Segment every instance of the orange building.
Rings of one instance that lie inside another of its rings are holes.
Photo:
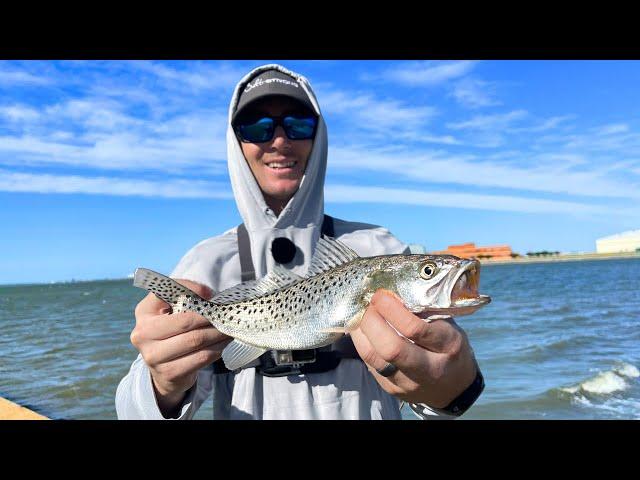
[[[467,243],[459,245],[450,245],[446,250],[433,252],[435,254],[448,254],[463,258],[485,258],[500,259],[511,258],[512,250],[510,246],[504,245],[477,247],[476,248],[475,243]]]

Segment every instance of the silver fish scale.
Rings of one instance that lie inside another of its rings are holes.
[[[300,281],[271,293],[246,301],[223,305],[199,301],[205,305],[194,305],[193,299],[185,298],[186,310],[190,307],[210,320],[213,326],[225,334],[254,345],[272,349],[301,349],[314,348],[331,343],[343,334],[336,332],[323,332],[322,329],[343,328],[346,322],[363,308],[360,302],[362,296],[364,275],[372,268],[372,258],[355,260],[313,277]]]

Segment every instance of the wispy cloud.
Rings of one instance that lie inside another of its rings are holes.
[[[412,182],[464,185],[478,187],[494,187],[528,191],[594,197],[626,198],[636,202],[640,199],[640,190],[637,185],[606,177],[606,171],[592,167],[575,171],[565,164],[558,164],[557,159],[553,154],[549,157],[543,154],[521,158],[522,163],[517,165],[494,161],[480,161],[473,154],[455,155],[441,151],[421,152],[417,153],[405,148],[398,148],[394,151],[380,152],[371,148],[345,147],[332,147],[330,153],[330,166],[335,169],[351,171],[373,171],[406,179]],[[366,156],[361,153],[367,151]],[[534,165],[529,167],[523,165]]]
[[[621,133],[625,133],[629,131],[629,126],[626,124],[610,124],[601,126],[596,129],[596,133],[599,135],[609,135]]]
[[[0,117],[5,119],[12,123],[34,122],[40,118],[40,112],[28,106],[16,104],[13,105],[0,106]]]
[[[525,118],[529,115],[527,111],[523,110],[515,110],[507,113],[488,115],[479,115],[474,117],[469,120],[460,122],[451,122],[446,124],[447,127],[454,130],[502,130],[508,128],[514,123],[519,121]]]
[[[365,131],[380,131],[389,133],[393,131],[401,131],[426,125],[437,113],[436,109],[430,106],[412,106],[398,100],[378,98],[372,94],[365,94],[338,90],[323,86],[317,94],[324,114],[340,116],[349,113],[349,121],[345,128],[355,128]]]
[[[438,85],[463,76],[470,72],[475,66],[477,62],[472,61],[439,62],[431,61],[426,61],[422,62],[413,62],[401,64],[399,67],[387,70],[381,74],[382,79],[409,86],[419,86],[424,87]]]
[[[11,192],[35,193],[78,194],[172,198],[234,199],[228,184],[220,182],[186,179],[171,179],[159,181],[98,176],[91,177],[71,175],[20,173],[7,170],[0,170],[0,191]],[[326,188],[326,197],[328,202],[341,203],[369,203],[396,204],[518,212],[527,213],[554,213],[583,215],[610,214],[627,215],[627,211],[612,211],[605,207],[574,202],[498,195],[489,195],[375,187],[366,187],[358,185],[330,184]]]
[[[572,202],[511,196],[440,192],[419,190],[398,189],[379,187],[369,187],[353,185],[342,185],[338,184],[325,187],[327,202],[342,203],[363,202],[367,203],[412,205],[500,211],[506,211],[526,213],[555,213],[577,215],[630,215],[629,210],[612,210],[603,206]]]
[[[245,69],[241,70],[226,63],[219,63],[213,64],[205,62],[190,63],[181,69],[150,61],[132,62],[132,67],[140,71],[152,74],[162,81],[164,87],[170,86],[178,90],[187,87],[187,89],[198,91],[207,90],[218,90],[229,91],[229,97],[231,90],[246,73]]]
[[[191,112],[155,119],[149,118],[127,111],[128,105],[111,98],[82,97],[57,104],[41,107],[40,111],[30,107],[11,106],[0,109],[0,129],[3,118],[11,121],[15,131],[0,137],[0,164],[11,165],[62,165],[76,167],[133,171],[138,170],[152,170],[170,172],[190,170],[211,174],[224,172],[226,157],[226,112],[201,109]]]
[[[152,181],[136,179],[125,179],[106,177],[88,177],[72,175],[61,175],[18,173],[0,169],[0,191],[11,192],[74,194],[157,197],[176,198],[208,198],[231,199],[233,195],[227,183],[185,179],[174,179],[159,181]]]
[[[451,95],[455,98],[458,103],[470,108],[475,108],[499,105],[502,103],[495,99],[495,87],[493,83],[471,78],[464,78],[455,84],[452,90]]]
[[[51,79],[46,77],[40,77],[23,70],[8,69],[4,68],[0,64],[0,85],[4,87],[18,86],[31,85],[36,86],[47,85],[52,83]]]

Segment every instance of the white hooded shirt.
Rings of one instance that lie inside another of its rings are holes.
[[[267,274],[276,264],[269,249],[274,238],[283,237],[290,239],[297,247],[294,259],[284,267],[305,277],[320,231],[324,214],[324,186],[328,147],[327,129],[315,96],[307,79],[279,65],[257,67],[238,83],[230,104],[227,131],[228,166],[236,203],[249,235],[254,269],[257,280]],[[180,409],[179,419],[191,419],[202,404],[213,395],[213,419],[400,419],[400,402],[381,388],[362,361],[355,359],[342,359],[336,368],[327,372],[276,377],[266,377],[256,373],[255,368],[247,368],[235,373],[214,374],[211,367],[200,369],[196,383],[190,390]],[[316,135],[304,175],[297,192],[278,216],[266,205],[260,189],[244,157],[239,143],[231,126],[231,119],[243,88],[255,76],[269,69],[276,69],[296,79],[308,95],[319,117]],[[204,240],[187,252],[172,272],[170,277],[186,279],[203,284],[218,292],[241,283],[241,271],[238,250],[237,229],[233,228],[221,235]],[[140,354],[118,386],[116,397],[116,411],[119,419],[164,419],[157,405],[148,367]],[[334,219],[335,238],[348,245],[361,256],[409,253],[409,249],[386,229],[372,225]]]

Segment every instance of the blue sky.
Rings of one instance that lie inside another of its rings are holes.
[[[313,86],[328,124],[330,145],[326,190],[326,211],[336,217],[384,225],[405,242],[423,244],[430,251],[455,243],[508,244],[519,253],[535,250],[594,251],[596,238],[640,227],[640,61],[285,61],[273,60],[307,76]],[[226,171],[225,127],[228,104],[235,83],[253,67],[272,61],[0,61],[0,284],[125,277],[139,265],[169,273],[182,255],[197,242],[240,223]]]

